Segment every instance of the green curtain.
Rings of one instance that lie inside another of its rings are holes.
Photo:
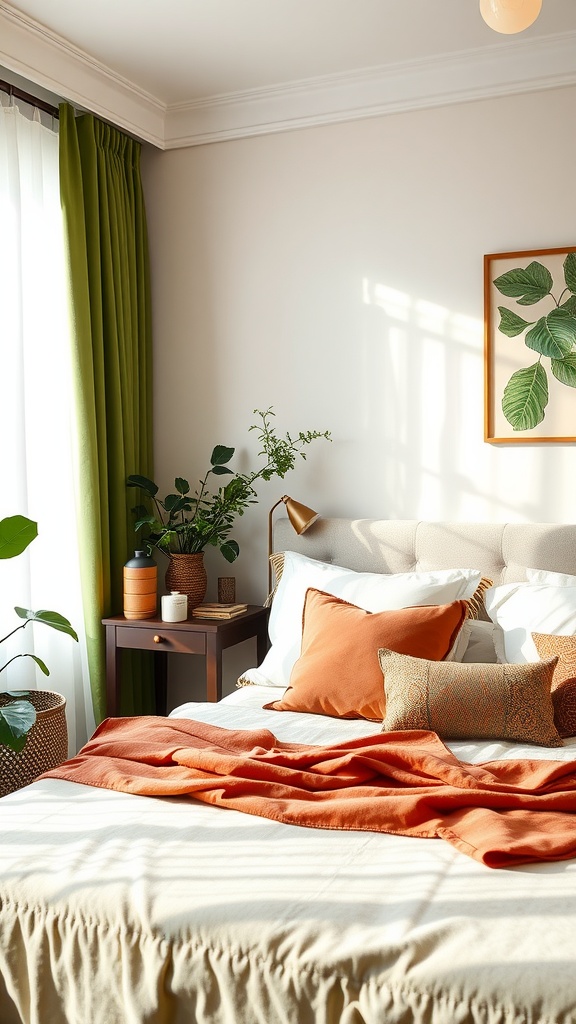
[[[152,351],[149,264],[146,219],[140,171],[141,144],[89,114],[77,116],[69,104],[60,105],[60,163],[61,199],[67,238],[74,347],[73,356],[79,430],[79,486],[81,569],[91,684],[96,721],[105,717],[105,656],[102,617],[122,612],[122,567],[136,545],[132,507],[137,496],[126,488],[127,475],[140,472],[152,478]],[[129,714],[154,712],[150,665],[136,665],[136,658],[124,659],[121,713]]]

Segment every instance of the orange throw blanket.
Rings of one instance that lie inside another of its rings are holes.
[[[431,838],[443,838],[464,853],[491,867],[505,867],[543,860],[561,860],[576,857],[576,762],[528,760],[498,761],[475,765],[460,762],[432,731],[381,733],[340,745],[320,746],[280,743],[269,730],[231,730],[185,719],[145,717],[106,719],[76,757],[43,775],[139,795],[185,797],[291,824],[328,829],[362,830]]]

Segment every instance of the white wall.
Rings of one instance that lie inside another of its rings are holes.
[[[168,152],[146,151],[144,169],[151,244],[155,333],[155,450],[157,479],[168,487],[176,474],[200,478],[214,443],[235,445],[243,469],[255,452],[255,438],[248,433],[253,408],[275,407],[278,430],[331,429],[334,443],[317,442],[292,476],[260,487],[261,500],[239,523],[240,558],[232,568],[215,552],[208,560],[211,597],[218,574],[236,573],[240,598],[260,602],[265,594],[267,511],[284,492],[328,515],[473,520],[572,521],[576,510],[576,453],[574,445],[532,444],[488,445],[483,440],[483,254],[576,244],[576,217],[573,186],[576,148],[573,120],[576,88],[567,88]]]

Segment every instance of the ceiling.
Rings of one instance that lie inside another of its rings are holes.
[[[558,74],[568,74],[558,54],[569,41],[576,54],[576,0],[545,0],[537,22],[518,36],[502,36],[487,27],[480,16],[478,0],[98,0],[97,4],[71,0],[0,0],[0,64],[47,87],[67,86],[68,65],[76,67],[75,84],[65,97],[81,102],[89,80],[98,77],[165,119],[167,113],[213,109],[240,102],[283,98],[345,85],[355,87],[410,73],[421,76],[430,67],[462,65],[459,89],[466,86],[465,66],[510,63],[510,55],[526,49],[534,72],[546,76],[546,85],[572,83],[572,78],[550,82],[552,50]],[[544,47],[546,67],[538,68],[538,46]],[[512,72],[525,87],[529,73]],[[105,88],[101,89],[100,112],[106,112]],[[158,137],[156,144],[170,144]]]
[[[96,3],[60,0],[19,0],[11,5],[64,38],[166,104],[181,103],[208,96],[270,86],[313,77],[426,58],[473,48],[501,45],[511,41],[488,28],[480,16],[477,0],[143,0],[100,0]],[[529,37],[576,30],[576,0],[545,0],[538,20],[523,35]]]

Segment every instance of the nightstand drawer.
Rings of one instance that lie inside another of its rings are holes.
[[[204,633],[192,633],[181,630],[174,630],[161,628],[125,627],[119,626],[116,630],[116,645],[121,648],[147,650],[170,653],[206,654],[206,637]]]
[[[256,638],[256,664],[260,664],[268,650],[268,608],[250,605],[245,613],[229,620],[199,618],[170,624],[158,618],[145,620],[127,620],[123,615],[102,619],[106,632],[106,695],[108,716],[116,716],[119,706],[121,651],[133,649],[151,651],[157,656],[153,658],[154,683],[156,714],[163,715],[167,714],[168,654],[194,654],[204,656],[206,680],[206,699],[210,702],[220,700],[222,695],[222,651],[251,638]]]

